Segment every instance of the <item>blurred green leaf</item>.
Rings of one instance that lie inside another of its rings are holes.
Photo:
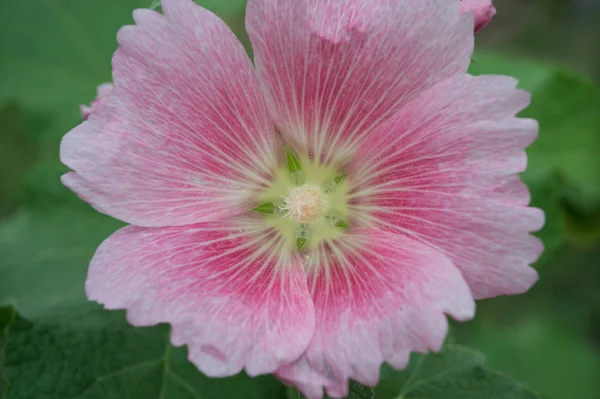
[[[600,200],[600,111],[600,89],[578,77],[562,71],[555,71],[550,79],[534,91],[531,106],[523,112],[523,116],[532,117],[540,121],[540,137],[528,150],[529,160],[528,170],[524,174],[524,179],[528,182],[547,178],[554,171],[564,178],[576,190],[570,190],[564,194],[583,205]]]
[[[116,33],[120,26],[132,23],[131,11],[147,3],[141,0],[130,0],[95,2],[82,2],[74,0],[25,0],[16,2],[2,2],[0,10],[0,68],[3,72],[0,76],[0,98],[17,98],[24,108],[51,115],[51,123],[39,139],[51,145],[80,120],[78,104],[91,102],[95,96],[96,85],[110,80],[110,59],[116,47]]]
[[[562,203],[567,214],[566,223],[566,227],[570,237],[581,247],[588,248],[593,248],[596,244],[600,243],[600,202],[582,207],[581,204],[573,204],[569,198],[565,198]]]
[[[363,385],[355,381],[349,381],[349,392],[348,399],[369,399],[374,398],[374,392],[372,388]]]
[[[127,323],[123,312],[106,311],[85,299],[84,286],[87,265],[100,241],[122,224],[104,216],[91,212],[63,210],[49,214],[41,213],[21,213],[0,227],[0,251],[2,258],[0,265],[0,304],[13,304],[20,314],[10,332],[10,340],[6,348],[5,372],[10,382],[7,399],[47,399],[76,397],[81,399],[134,398],[201,398],[205,399],[240,398],[285,398],[285,388],[273,377],[250,378],[245,375],[216,380],[203,376],[187,359],[185,349],[172,347],[169,340],[169,328],[165,325],[149,328],[134,328]]]
[[[552,68],[538,62],[519,59],[510,56],[487,53],[477,53],[469,69],[469,73],[476,75],[506,75],[516,77],[519,81],[519,87],[530,92],[536,91],[539,86],[543,86],[552,76],[553,72]]]
[[[410,365],[405,371],[390,373],[375,389],[375,398],[416,399],[535,399],[540,397],[521,383],[509,376],[488,370],[483,366],[485,359],[482,354],[476,351],[458,346],[449,346],[437,354],[421,355],[414,355]]]
[[[8,340],[8,328],[12,325],[14,318],[14,309],[10,306],[4,306],[0,308],[0,399],[4,398],[8,384],[6,378],[4,374],[4,354],[5,346]]]
[[[22,201],[27,173],[36,160],[38,153],[35,141],[31,138],[27,120],[21,108],[15,103],[0,104],[0,176],[4,176],[0,185],[0,217],[10,214]]]
[[[349,380],[349,391],[348,395],[343,399],[370,399],[374,398],[374,392],[372,388],[361,384],[355,381]],[[304,399],[304,397],[296,388],[288,387],[288,399]],[[331,399],[326,394],[325,399]]]
[[[556,323],[552,314],[541,314],[539,308],[536,313],[526,318],[517,326],[512,323],[496,324],[480,324],[479,329],[475,330],[475,326],[471,327],[469,343],[486,353],[491,367],[506,370],[538,391],[546,399],[562,399],[566,398],[589,399],[596,399],[600,397],[600,386],[598,378],[600,374],[600,360],[594,346],[582,339],[582,335],[570,332],[573,326],[566,327]],[[571,312],[576,309],[571,305],[567,310]]]
[[[243,374],[223,379],[214,379],[204,376],[188,361],[186,349],[172,347],[169,341],[169,328],[163,325],[149,328],[134,328],[128,325],[122,312],[106,312],[95,306],[76,308],[67,308],[57,313],[56,308],[52,316],[34,321],[18,317],[11,329],[11,338],[6,348],[6,374],[11,382],[7,398],[32,399],[76,398],[85,399],[159,398],[180,399],[224,399],[242,399],[285,398],[285,388],[274,377],[266,376],[251,379]]]
[[[564,184],[562,179],[555,175],[544,180],[531,182],[528,185],[532,196],[531,206],[543,209],[545,213],[546,222],[541,231],[534,234],[539,237],[544,243],[544,250],[538,264],[543,264],[555,258],[559,250],[564,246],[567,241],[566,220],[563,207],[561,206],[564,190]]]
[[[2,258],[0,265],[0,305],[8,303],[14,305],[18,312],[27,318],[36,319],[45,315],[52,317],[52,310],[56,307],[72,306],[86,303],[84,284],[88,264],[96,248],[102,241],[123,224],[110,218],[95,212],[89,206],[90,212],[67,209],[56,209],[52,212],[35,211],[19,213],[0,226],[0,251]]]
[[[225,1],[219,0],[194,0],[197,4],[201,5],[206,8],[221,16],[226,15],[237,12],[240,10],[245,10],[246,0],[229,0]],[[155,10],[161,10],[161,0],[152,0],[149,7]]]

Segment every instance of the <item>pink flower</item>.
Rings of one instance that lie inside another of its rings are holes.
[[[108,83],[104,83],[97,87],[97,98],[92,102],[90,106],[80,105],[81,116],[82,120],[86,121],[89,117],[99,106],[104,97],[108,95],[112,89],[112,84]]]
[[[479,31],[489,24],[496,13],[496,10],[492,3],[492,0],[461,0],[460,7],[460,12],[462,13],[473,12],[475,20],[475,32]]]
[[[75,171],[62,176],[64,183],[100,211],[132,224],[113,234],[101,245],[91,263],[86,288],[89,297],[111,309],[127,309],[128,320],[138,327],[170,322],[174,345],[188,344],[190,360],[207,376],[231,376],[245,369],[250,376],[269,372],[300,388],[310,399],[322,398],[324,387],[332,398],[347,395],[349,378],[371,386],[377,382],[382,361],[403,369],[411,351],[439,350],[447,331],[446,314],[463,321],[474,317],[474,299],[526,292],[538,278],[530,265],[543,252],[541,242],[529,234],[543,226],[543,212],[529,207],[529,193],[517,175],[527,167],[525,149],[537,136],[537,122],[514,117],[529,103],[529,94],[515,88],[515,79],[499,76],[472,77],[466,73],[473,50],[473,16],[459,14],[459,3],[446,0],[248,0],[246,23],[255,53],[255,69],[239,41],[221,19],[189,0],[162,0],[164,16],[149,10],[134,11],[136,25],[122,28],[117,36],[120,46],[113,58],[114,89],[95,105],[91,117],[68,133],[61,144],[61,160]]]

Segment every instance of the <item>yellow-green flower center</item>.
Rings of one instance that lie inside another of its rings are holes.
[[[298,159],[289,152],[288,157],[288,164],[281,167],[270,187],[258,197],[258,201],[261,205],[254,210],[264,214],[264,221],[275,228],[286,240],[290,245],[298,249],[314,247],[323,241],[335,238],[341,234],[348,227],[349,219],[347,201],[349,188],[344,173],[329,166],[325,166],[304,158]]]

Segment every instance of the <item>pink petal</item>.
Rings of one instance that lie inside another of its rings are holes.
[[[405,367],[411,351],[423,352],[440,349],[447,331],[446,313],[460,320],[470,319],[474,314],[474,302],[468,287],[458,270],[450,260],[434,249],[407,237],[370,229],[355,229],[337,241],[324,245],[318,253],[312,255],[307,266],[315,305],[316,321],[315,333],[303,357],[292,364],[277,371],[277,375],[285,381],[297,385],[309,399],[321,399],[324,386],[331,397],[345,397],[348,393],[348,378],[368,385],[375,385],[379,378],[380,366],[384,361],[399,369]]]
[[[75,128],[64,137],[61,148],[61,160],[76,172],[79,179],[65,178],[65,183],[100,209],[113,216],[130,223],[143,226],[183,225],[219,219],[251,208],[254,195],[269,184],[277,166],[274,130],[252,65],[243,47],[228,27],[213,14],[188,0],[164,0],[162,4],[165,16],[149,10],[136,10],[133,15],[138,25],[122,27],[118,35],[120,46],[113,58],[114,89],[94,111],[90,119]]]
[[[98,86],[97,91],[97,95],[96,99],[92,102],[90,106],[80,105],[81,115],[82,120],[87,120],[94,110],[97,109],[103,100],[103,97],[107,96],[112,90],[113,86],[111,83],[105,83]]]
[[[92,105],[92,106],[80,105],[80,109],[81,119],[83,120],[87,120],[92,113],[93,109],[92,107],[93,105],[93,102]]]
[[[363,137],[408,101],[411,97],[437,82],[467,69],[473,46],[473,17],[460,17],[457,3],[446,0],[413,0],[409,1],[387,0],[249,0],[247,12],[247,28],[253,44],[256,66],[265,85],[281,131],[299,150],[325,162],[338,162],[351,153]]]
[[[251,221],[239,221],[164,228],[125,227],[114,234],[101,245],[91,263],[86,288],[88,297],[103,304],[109,309],[127,309],[128,321],[137,326],[148,326],[164,322],[172,324],[172,342],[176,345],[188,344],[190,360],[203,372],[209,376],[232,376],[244,368],[251,375],[273,372],[277,368],[296,359],[306,348],[314,330],[314,311],[301,261],[296,253],[281,252],[282,239]]]
[[[496,13],[496,10],[492,3],[492,0],[461,0],[460,7],[460,11],[462,15],[462,13],[473,12],[475,20],[475,33],[482,29],[491,22],[492,18]]]
[[[113,87],[112,83],[104,83],[100,85],[99,85],[97,89],[97,95],[98,97],[102,97],[107,95],[112,91]]]
[[[354,185],[350,207],[359,224],[377,226],[393,232],[404,233],[443,251],[462,272],[476,298],[523,293],[537,280],[537,272],[528,265],[537,260],[543,249],[541,242],[528,233],[540,229],[544,223],[544,215],[539,209],[529,208],[529,192],[517,175],[527,167],[525,149],[537,136],[537,124],[534,120],[514,118],[515,114],[529,104],[529,94],[515,88],[516,81],[511,78],[496,76],[474,77],[466,75],[455,77],[424,92],[378,129],[355,156],[349,179]]]

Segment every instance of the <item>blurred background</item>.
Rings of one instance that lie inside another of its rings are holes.
[[[58,145],[63,134],[80,121],[79,105],[93,101],[97,84],[110,81],[110,58],[116,47],[115,35],[120,26],[132,23],[131,10],[150,6],[151,0],[0,0],[0,304],[13,304],[18,314],[6,351],[5,372],[14,385],[11,398],[57,398],[126,397],[113,394],[133,389],[110,377],[111,370],[122,370],[133,359],[142,359],[129,371],[159,378],[157,367],[176,369],[179,378],[195,371],[186,367],[183,355],[165,349],[166,326],[139,331],[128,328],[121,313],[109,317],[84,301],[83,283],[88,262],[98,244],[122,224],[97,213],[62,186],[58,177],[67,170],[58,160]],[[451,341],[480,349],[488,359],[488,367],[516,376],[546,399],[600,399],[600,45],[600,0],[496,0],[497,15],[491,24],[476,36],[476,54],[471,70],[472,74],[507,74],[519,77],[521,87],[534,93],[531,107],[522,114],[540,120],[540,138],[529,150],[529,169],[522,175],[531,190],[534,205],[545,209],[547,225],[539,234],[547,249],[537,265],[541,281],[526,295],[480,301],[475,321],[452,326]],[[244,30],[244,0],[198,0],[224,18],[247,46]],[[250,382],[244,377],[211,383],[209,398],[249,397],[240,394]],[[267,376],[260,380],[259,397],[274,397],[268,392],[281,389]],[[43,384],[37,396],[27,393],[31,384]],[[60,377],[44,378],[59,369]],[[237,393],[231,393],[227,384],[235,384]],[[107,370],[99,379],[97,369]],[[3,314],[0,307],[0,334]]]

